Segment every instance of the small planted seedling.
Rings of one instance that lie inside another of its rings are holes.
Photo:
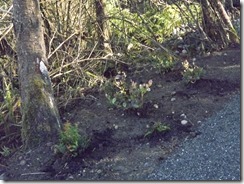
[[[149,129],[144,136],[145,137],[151,136],[152,134],[157,133],[162,133],[170,130],[170,127],[169,126],[164,124],[160,122],[154,122],[153,126],[150,128]]]
[[[156,69],[157,68],[161,73],[166,73],[168,72],[174,67],[175,63],[172,57],[168,55],[162,54],[156,54],[158,55],[154,55],[150,56],[152,57],[152,63]]]
[[[89,139],[84,136],[81,136],[76,125],[72,125],[68,122],[64,124],[64,129],[60,134],[60,142],[57,146],[57,152],[62,154],[65,155],[69,155],[73,157],[77,157],[76,156],[87,148],[89,144]]]
[[[0,151],[0,154],[4,157],[8,157],[11,153],[11,149],[5,146],[4,146],[0,149],[3,151]]]
[[[109,81],[105,84],[104,89],[105,95],[108,100],[110,104],[118,108],[127,109],[138,109],[143,107],[145,94],[151,91],[152,81],[153,80],[149,80],[147,83],[139,84],[131,79],[130,82],[126,82],[125,77],[126,79],[126,75],[122,73],[124,75],[117,75],[113,81]]]
[[[194,83],[201,78],[204,73],[204,72],[203,68],[199,67],[194,63],[191,65],[186,59],[183,63],[182,61],[183,68],[184,66],[184,71],[182,72],[183,78],[183,80],[187,83]]]

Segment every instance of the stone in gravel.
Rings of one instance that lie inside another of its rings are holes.
[[[20,163],[21,166],[23,166],[27,163],[26,162],[25,160],[21,160]]]
[[[186,120],[182,120],[181,123],[183,125],[185,125],[189,122]]]

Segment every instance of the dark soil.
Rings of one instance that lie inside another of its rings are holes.
[[[230,49],[214,53],[209,56],[197,58],[195,62],[197,65],[204,68],[205,72],[202,78],[194,83],[186,84],[182,79],[182,68],[176,67],[166,74],[159,73],[156,69],[145,67],[140,71],[128,71],[128,77],[139,82],[146,82],[151,79],[153,80],[153,85],[152,89],[145,98],[144,108],[136,111],[125,111],[120,109],[112,108],[108,103],[103,93],[98,91],[88,93],[81,99],[67,105],[62,111],[62,118],[78,125],[80,131],[91,138],[91,142],[89,148],[83,153],[75,158],[64,157],[60,158],[49,156],[52,149],[51,145],[47,145],[43,148],[39,148],[27,154],[16,153],[7,161],[2,163],[8,167],[4,168],[6,180],[39,180],[43,179],[48,180],[139,180],[145,176],[149,175],[160,161],[167,158],[181,142],[187,139],[192,139],[202,133],[197,129],[204,119],[211,116],[222,108],[224,104],[228,102],[229,98],[240,90],[240,78],[241,80],[240,67],[241,57],[240,48],[236,49]],[[161,123],[170,127],[169,131],[158,133],[154,133],[145,137],[145,135],[155,123]],[[180,124],[183,119],[189,122],[185,125]],[[42,159],[42,163],[37,161]]]

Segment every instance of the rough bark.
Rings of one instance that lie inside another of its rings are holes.
[[[216,46],[218,48],[225,48],[227,47],[231,44],[239,44],[240,40],[236,33],[235,29],[233,27],[229,17],[226,12],[220,0],[210,0],[212,1],[206,0],[201,0],[202,9],[203,15],[203,28],[205,32],[212,41]]]
[[[113,53],[112,52],[111,46],[109,42],[110,36],[109,29],[109,25],[106,19],[105,7],[106,3],[105,4],[104,0],[95,0],[96,17],[97,21],[97,28],[98,44],[99,48],[104,51],[105,54]]]
[[[46,65],[47,63],[46,53],[44,40],[39,0],[13,0],[13,20],[16,39],[16,45],[18,60],[18,69],[20,85],[21,95],[22,123],[22,139],[25,148],[32,148],[48,142],[54,142],[57,140],[60,129],[60,120],[58,110],[55,103],[52,90],[51,81],[49,77]]]

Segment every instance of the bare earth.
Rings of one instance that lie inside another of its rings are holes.
[[[229,98],[240,90],[240,81],[241,77],[240,68],[241,57],[240,48],[233,48],[227,50],[213,53],[209,56],[197,58],[195,62],[197,65],[205,69],[205,73],[201,79],[194,83],[186,85],[182,79],[181,69],[176,67],[171,71],[165,74],[158,73],[155,69],[142,66],[140,71],[128,71],[128,77],[139,82],[146,82],[151,79],[153,80],[153,85],[152,89],[145,98],[145,104],[142,110],[136,111],[124,111],[120,109],[111,108],[102,92],[94,91],[86,94],[83,99],[78,100],[71,104],[61,110],[63,119],[78,124],[79,130],[91,137],[91,144],[87,151],[77,157],[72,159],[62,158],[56,158],[49,155],[48,145],[44,148],[40,148],[27,154],[23,154],[19,153],[14,155],[7,161],[1,161],[8,167],[1,169],[6,172],[4,175],[7,180],[120,180],[139,180],[145,176],[149,175],[160,161],[167,158],[181,142],[187,139],[193,139],[201,133],[198,129],[198,127],[204,119],[211,116],[222,108],[224,104],[228,102]],[[170,130],[162,133],[156,133],[146,137],[144,136],[157,121],[170,127]],[[184,113],[188,122],[185,126],[180,123],[183,117]],[[41,163],[37,160],[46,160]]]

